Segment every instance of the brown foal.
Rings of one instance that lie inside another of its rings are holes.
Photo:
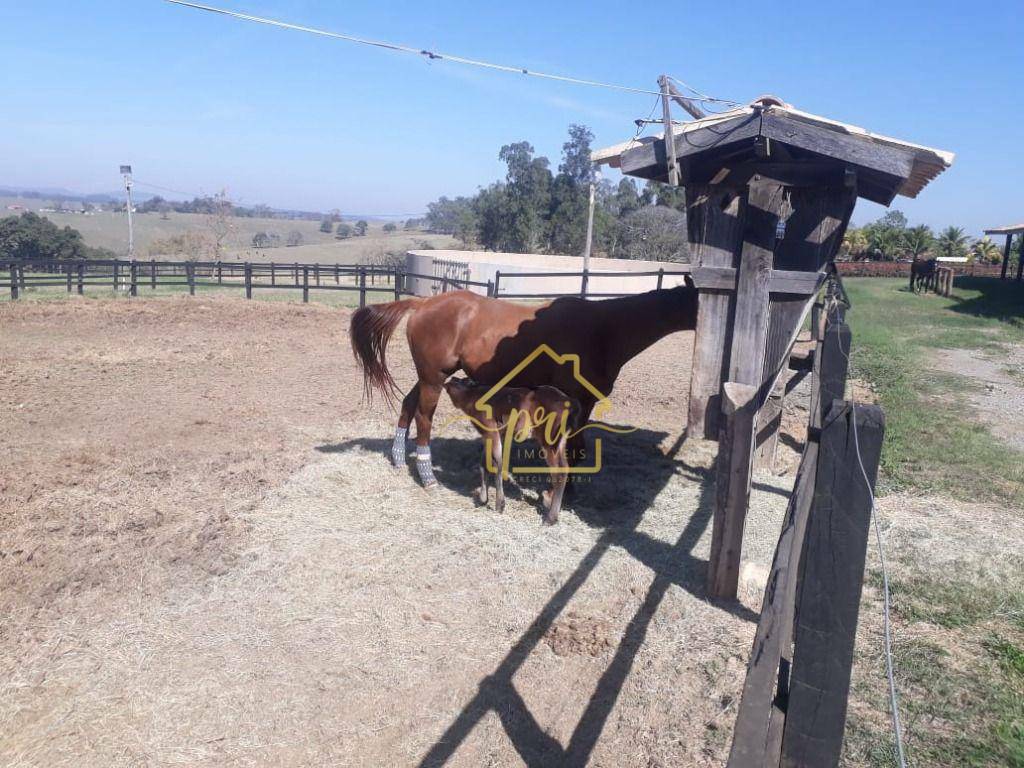
[[[406,465],[406,430],[414,418],[417,426],[417,470],[425,487],[436,482],[432,472],[429,444],[432,420],[443,384],[449,376],[460,369],[475,380],[495,385],[544,343],[560,355],[578,355],[580,374],[607,397],[624,364],[668,333],[695,328],[699,295],[693,286],[680,286],[627,297],[595,301],[566,296],[542,305],[531,306],[460,291],[367,306],[353,313],[349,330],[353,351],[363,370],[367,395],[378,389],[389,400],[398,389],[385,361],[386,345],[402,318],[409,313],[406,334],[419,380],[404,397],[391,455],[397,467]],[[544,354],[519,371],[506,385],[533,387],[552,385],[581,403],[580,424],[587,422],[597,399],[574,375],[570,365],[560,365]],[[579,433],[569,441],[569,463],[582,454],[583,434]]]
[[[508,447],[506,436],[517,435],[521,438],[530,432],[540,445],[551,476],[552,489],[541,494],[548,511],[543,522],[549,525],[557,523],[568,476],[569,465],[566,456],[566,440],[577,428],[580,404],[555,387],[541,386],[534,389],[523,387],[505,387],[491,393],[492,388],[463,378],[450,378],[444,386],[455,406],[468,415],[484,442],[483,454],[480,465],[481,484],[478,493],[480,501],[486,505],[488,501],[488,448],[495,467],[496,511],[503,512],[505,501],[503,486],[503,451]],[[485,396],[488,409],[481,408],[479,404]]]

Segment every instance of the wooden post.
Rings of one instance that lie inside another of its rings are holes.
[[[186,262],[186,278],[190,296],[195,296],[195,266],[193,262]]]
[[[844,399],[848,373],[851,336],[849,326],[845,323],[841,312],[834,311],[827,317],[823,337],[817,348],[814,367],[815,379],[813,383],[811,406],[811,427],[820,427],[828,410],[834,401]]]
[[[727,381],[723,386],[722,399],[722,428],[719,443],[719,456],[716,466],[716,498],[708,575],[708,592],[712,597],[730,599],[736,597],[744,524],[750,489],[751,438],[756,410],[757,386]]]
[[[245,296],[246,299],[252,299],[252,270],[251,263],[245,261],[244,266],[244,274]]]
[[[394,300],[399,301],[401,297],[401,292],[400,275],[399,268],[395,266],[394,271],[393,280],[394,296]]]
[[[334,268],[334,276],[335,284],[338,285],[340,284],[340,272],[339,265],[335,263]]]
[[[786,385],[784,381],[780,381],[769,396],[762,408],[757,421],[757,432],[755,436],[755,445],[754,466],[755,470],[773,471],[775,457],[777,450],[779,433],[784,409]]]
[[[1005,242],[1001,272],[1001,279],[1005,280],[1007,276],[1012,243],[1012,234],[1007,232]]]
[[[137,266],[135,260],[130,261],[130,288],[129,293],[131,297],[137,297]]]
[[[119,261],[114,259],[112,268],[113,282],[113,290],[117,291],[119,287]]]
[[[77,268],[77,291],[78,295],[83,295],[84,291],[84,264],[80,262]]]
[[[155,290],[157,283],[157,274],[156,261],[151,259],[150,264],[150,278],[151,290]]]
[[[309,270],[308,266],[303,266],[302,270],[303,272],[303,288],[302,293],[303,303],[308,303],[309,299]]]
[[[222,284],[222,263],[219,259],[216,263],[216,275],[218,284]]]
[[[276,285],[276,281],[275,266],[274,262],[270,262],[270,268],[271,286]]]
[[[320,287],[320,268],[319,263],[314,264],[315,284],[318,287]]]
[[[499,298],[500,282],[501,274],[500,270],[496,270],[495,272],[493,294],[493,298]]]
[[[687,435],[717,440],[721,408],[720,392],[728,362],[727,349],[732,310],[735,300],[732,291],[701,288],[699,287],[699,299],[688,411]],[[694,184],[686,187],[688,234],[693,263],[697,267],[735,267],[737,263],[745,204],[743,196],[735,190]]]
[[[674,141],[674,135],[669,97],[670,95],[668,78],[663,75],[658,78],[658,82],[661,92],[661,97],[663,112],[664,142],[666,150],[666,157],[668,165],[668,182],[670,186],[678,186],[679,180],[679,172]]]
[[[1021,281],[1024,276],[1024,231],[1018,235],[1018,244],[1019,248],[1018,253],[1018,264],[1016,278],[1017,281]]]
[[[782,765],[791,768],[799,766],[838,766],[843,737],[874,490],[884,431],[885,416],[879,406],[853,404],[835,401],[822,427],[812,510],[808,520],[797,605],[793,655],[782,745]]]
[[[587,295],[588,285],[588,270],[584,268],[582,271],[581,286],[581,292],[580,294],[581,298],[586,299]]]
[[[293,268],[294,278],[294,284],[297,288],[299,285],[299,266],[296,261]]]
[[[72,285],[72,264],[65,264],[66,277],[66,281],[67,293],[71,294],[73,290]]]
[[[365,267],[360,267],[359,271],[360,303],[360,308],[365,307],[366,303],[366,274]]]
[[[12,262],[10,266],[10,291],[12,300],[17,300],[19,296],[18,269],[17,265]]]
[[[658,272],[656,288],[657,290],[661,290],[663,286],[664,268],[659,268]]]

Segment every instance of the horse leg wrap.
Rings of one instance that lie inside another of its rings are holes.
[[[433,471],[430,448],[429,446],[417,446],[416,451],[416,466],[418,474],[424,487],[428,487],[433,485],[437,482]]]
[[[405,465],[406,457],[406,448],[407,428],[398,427],[396,430],[393,443],[391,450],[391,456],[394,467],[401,467]]]

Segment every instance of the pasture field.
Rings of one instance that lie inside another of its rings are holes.
[[[388,253],[420,248],[451,248],[455,241],[452,237],[419,232],[404,232],[401,227],[394,233],[383,233],[383,222],[371,222],[366,236],[336,240],[333,234],[319,232],[320,221],[313,221],[264,218],[228,217],[229,230],[224,242],[228,258],[253,261],[308,262],[351,264]],[[82,214],[49,212],[41,214],[60,227],[69,226],[80,231],[87,245],[108,249],[123,257],[127,250],[127,222],[125,213],[98,211],[88,215]],[[136,214],[133,220],[135,247],[138,258],[150,258],[150,245],[157,241],[191,232],[206,233],[210,232],[210,217],[200,214],[185,214],[170,212],[165,220],[159,213]],[[257,232],[278,233],[283,241],[292,230],[300,232],[304,241],[302,246],[258,249],[252,247],[252,238]],[[19,204],[30,210],[37,210],[48,205],[46,200],[0,197],[0,217],[20,214],[6,209],[8,204]]]
[[[283,293],[269,303],[220,294],[28,299],[0,305],[0,403],[5,415],[0,504],[0,763],[15,765],[479,765],[723,766],[769,564],[792,480],[788,473],[755,478],[738,604],[716,604],[703,594],[713,492],[713,443],[682,442],[692,333],[666,337],[627,366],[612,395],[611,422],[638,430],[605,438],[606,468],[579,489],[554,530],[540,527],[535,484],[511,489],[505,515],[472,503],[479,443],[443,398],[432,450],[440,487],[428,492],[386,462],[395,417],[384,404],[360,402],[362,382],[347,343],[348,309]],[[992,433],[977,365],[937,377],[931,371],[953,341],[1001,371],[1021,361],[1020,312],[987,289],[958,289],[958,300],[908,294],[894,281],[847,281],[853,298],[855,391],[886,406],[889,434],[879,506],[894,581],[897,667],[912,765],[1021,765],[1024,520],[1011,466],[1021,458]],[[843,764],[891,766],[876,556],[870,552]],[[779,467],[792,469],[807,417],[805,396],[788,399]],[[412,382],[412,364],[400,330],[387,355],[401,385]],[[962,491],[959,477],[987,471],[988,492]],[[1002,463],[991,467],[992,454],[960,454],[983,443],[973,429],[999,447]],[[945,451],[917,443],[950,440]]]

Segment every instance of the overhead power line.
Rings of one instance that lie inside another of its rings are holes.
[[[182,0],[166,0],[166,2],[194,9],[227,16],[255,23],[302,32],[423,57],[429,60],[442,60],[465,65],[473,66],[556,81],[633,93],[656,95],[660,96],[661,91],[537,71],[526,68],[505,65],[378,40],[359,37],[286,22]]]

